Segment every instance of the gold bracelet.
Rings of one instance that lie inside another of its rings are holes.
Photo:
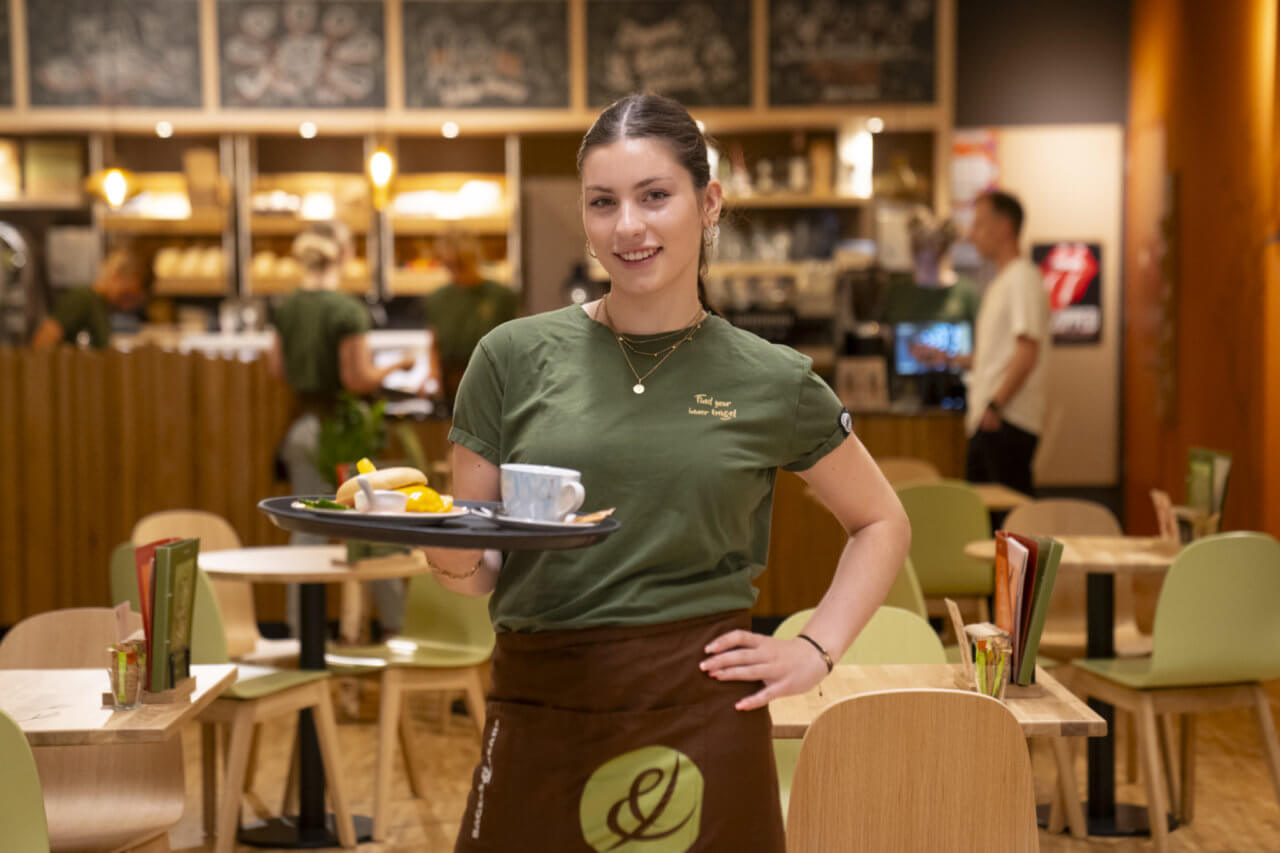
[[[441,568],[430,562],[430,568],[433,573],[450,579],[459,580],[467,579],[475,575],[479,570],[483,562],[482,556],[471,569],[464,573],[457,573],[448,571]]]

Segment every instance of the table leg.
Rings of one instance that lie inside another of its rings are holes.
[[[322,761],[312,712],[308,709],[299,712],[298,725],[299,797],[299,814],[270,820],[242,829],[238,840],[248,846],[293,849],[339,848],[333,815],[325,811],[325,780]],[[325,584],[302,584],[300,591],[300,669],[324,670],[327,626],[326,589]],[[372,822],[368,817],[355,816],[357,842],[372,840]]]
[[[1090,836],[1146,836],[1150,834],[1147,807],[1115,803],[1115,717],[1113,705],[1091,697],[1087,704],[1107,722],[1106,736],[1087,739],[1087,773],[1088,797],[1087,818]],[[1086,656],[1090,658],[1108,658],[1114,656],[1114,577],[1111,573],[1088,573],[1086,583]],[[1170,817],[1170,830],[1176,825]]]

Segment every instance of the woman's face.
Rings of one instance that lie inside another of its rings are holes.
[[[677,161],[664,141],[653,138],[632,138],[594,147],[586,156],[582,166],[584,227],[590,246],[610,276],[614,287],[630,294],[643,295],[660,292],[673,285],[695,286],[703,228],[715,223],[720,209],[720,186],[713,180],[702,194],[695,190],[690,173]]]

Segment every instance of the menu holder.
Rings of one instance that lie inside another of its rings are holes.
[[[957,604],[951,599],[944,600],[961,649],[962,671],[956,675],[956,688],[981,693],[1002,701],[1007,698],[1032,698],[1047,695],[1044,686],[1033,682],[1025,685],[1017,685],[1012,660],[1013,643],[1010,634],[991,622],[964,625]],[[981,664],[974,661],[976,657],[984,658]],[[975,654],[974,648],[981,650]]]

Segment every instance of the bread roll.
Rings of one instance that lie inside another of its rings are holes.
[[[420,470],[410,467],[394,467],[378,470],[364,475],[373,489],[391,490],[416,485],[426,485],[427,479]],[[353,507],[355,503],[355,494],[361,489],[354,476],[341,484],[335,498],[336,502]]]

